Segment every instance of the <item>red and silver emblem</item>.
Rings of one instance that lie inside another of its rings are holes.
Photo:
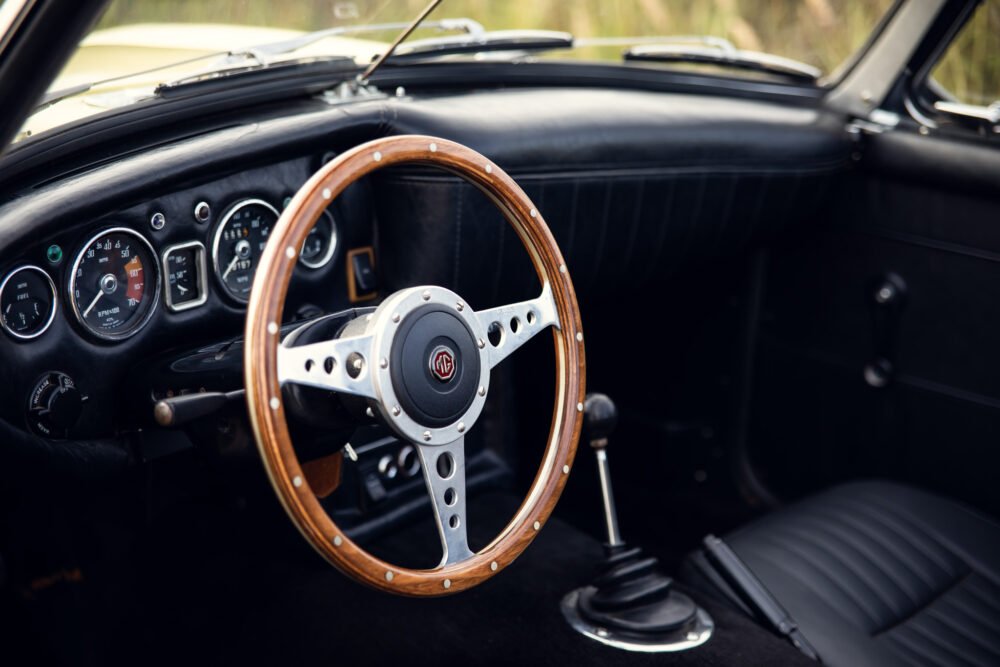
[[[456,369],[456,363],[455,354],[449,347],[442,345],[438,345],[431,353],[429,359],[429,368],[434,377],[443,382],[448,382],[454,377]]]

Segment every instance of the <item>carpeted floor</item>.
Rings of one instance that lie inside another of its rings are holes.
[[[442,599],[417,600],[392,597],[362,588],[329,567],[300,542],[291,527],[276,538],[270,529],[230,522],[226,526],[181,524],[165,527],[148,545],[150,559],[137,590],[141,599],[129,638],[116,645],[115,658],[133,665],[140,654],[142,664],[339,665],[698,665],[811,665],[794,648],[732,611],[702,600],[718,625],[715,636],[702,648],[679,654],[644,655],[614,650],[573,633],[561,616],[558,603],[565,593],[588,580],[602,555],[596,540],[557,520],[552,520],[518,561],[495,579],[469,592]],[[439,557],[436,533],[429,521],[411,527],[371,547],[384,557],[413,564]],[[486,542],[517,506],[514,498],[493,494],[469,505],[473,547]]]

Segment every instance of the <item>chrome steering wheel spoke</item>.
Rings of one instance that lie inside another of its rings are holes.
[[[278,347],[277,363],[278,379],[281,384],[293,383],[369,398],[376,398],[376,392],[373,385],[371,363],[374,338],[370,335],[361,335],[290,347],[283,342]]]
[[[560,323],[550,284],[546,281],[540,296],[531,300],[501,306],[476,312],[476,316],[487,335],[485,344],[489,354],[490,368],[494,367],[536,335],[550,326],[561,329]]]
[[[442,446],[414,443],[418,452],[428,492],[431,498],[442,547],[443,554],[439,567],[462,562],[474,555],[467,544],[466,479],[464,436]]]

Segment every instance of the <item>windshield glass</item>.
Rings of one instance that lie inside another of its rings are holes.
[[[408,23],[428,4],[426,0],[111,0],[103,16],[50,87],[47,103],[70,91],[73,95],[34,114],[18,139],[85,116],[133,103],[150,96],[157,85],[221,69],[222,53],[288,40],[309,31],[370,25]],[[523,29],[565,31],[575,36],[577,47],[539,54],[534,57],[622,62],[623,50],[654,38],[677,36],[704,36],[725,39],[737,49],[771,54],[799,61],[827,75],[860,47],[895,0],[501,0],[445,0],[428,18],[429,26],[415,32],[410,41],[451,34],[432,25],[441,19],[470,18],[488,31]],[[353,32],[328,37],[282,55],[293,58],[346,56],[368,64],[400,30],[396,26],[382,30]],[[726,70],[730,76],[753,76],[745,70]],[[664,68],[684,65],[657,63]]]

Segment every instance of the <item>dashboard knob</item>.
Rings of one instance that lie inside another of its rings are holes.
[[[82,413],[83,404],[86,399],[80,392],[72,378],[63,372],[49,372],[37,382],[29,397],[28,408],[28,423],[32,430],[42,436],[53,438],[64,438],[77,423]]]

